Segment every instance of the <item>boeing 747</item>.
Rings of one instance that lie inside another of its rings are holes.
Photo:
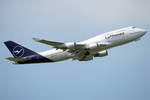
[[[56,62],[65,60],[69,59],[82,61],[86,61],[93,60],[94,57],[103,57],[108,55],[108,51],[107,50],[111,48],[125,44],[130,42],[139,40],[144,34],[145,36],[146,31],[143,29],[135,27],[126,27],[128,28],[124,28],[109,32],[104,33],[94,37],[87,40],[82,41],[78,42],[71,42],[67,43],[50,41],[42,39],[34,38],[33,39],[34,41],[42,43],[53,47],[54,49],[38,53],[31,50],[12,41],[7,41],[3,43],[7,46],[7,47],[13,56],[14,57],[5,58],[7,59],[14,62],[16,64],[24,64],[39,63]]]

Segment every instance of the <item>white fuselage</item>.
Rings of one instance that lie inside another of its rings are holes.
[[[111,48],[114,47],[124,44],[134,41],[138,40],[141,37],[146,33],[146,31],[142,29],[134,27],[129,27],[125,28],[117,30],[110,32],[104,33],[95,37],[89,39],[84,41],[76,42],[82,44],[83,44],[90,48],[90,47],[94,47],[92,46],[96,44],[104,45],[105,46],[100,46],[96,48],[89,49],[88,51],[92,54],[96,53],[100,51],[106,50]],[[60,61],[69,59],[74,58],[75,55],[71,53],[66,50],[65,51],[60,49],[51,49],[53,50],[49,50],[44,52],[38,53],[41,55],[45,57],[54,61]]]

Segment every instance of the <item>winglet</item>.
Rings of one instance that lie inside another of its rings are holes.
[[[38,42],[40,40],[37,38],[32,38],[33,40]]]

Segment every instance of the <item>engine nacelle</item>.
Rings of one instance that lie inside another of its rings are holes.
[[[99,45],[101,44],[95,43],[91,43],[93,44],[90,44],[85,48],[90,49],[96,49],[101,46]]]
[[[71,42],[67,43],[56,46],[55,47],[62,49],[74,49],[76,46],[76,42]]]
[[[96,57],[103,57],[108,55],[108,54],[107,50],[103,50],[103,51],[98,52],[93,56]]]
[[[76,43],[74,42],[68,42],[70,43],[66,43],[65,46],[66,48],[71,49],[76,47]]]
[[[75,42],[71,42],[67,43],[57,46],[58,48],[65,49],[74,49],[83,48],[84,46],[85,45]]]

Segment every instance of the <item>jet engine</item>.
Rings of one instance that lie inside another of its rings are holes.
[[[99,43],[94,43],[87,45],[86,49],[87,48],[88,49],[96,49],[101,46],[100,45]]]
[[[76,49],[84,47],[84,46],[85,45],[74,42],[68,42],[70,43],[62,44],[55,47],[57,47],[63,49]]]
[[[66,49],[70,49],[75,48],[76,44],[75,42],[71,42],[67,43],[62,45],[61,44],[62,48]]]
[[[96,57],[103,57],[108,55],[108,54],[107,50],[103,50],[103,51],[98,52],[93,56]]]

